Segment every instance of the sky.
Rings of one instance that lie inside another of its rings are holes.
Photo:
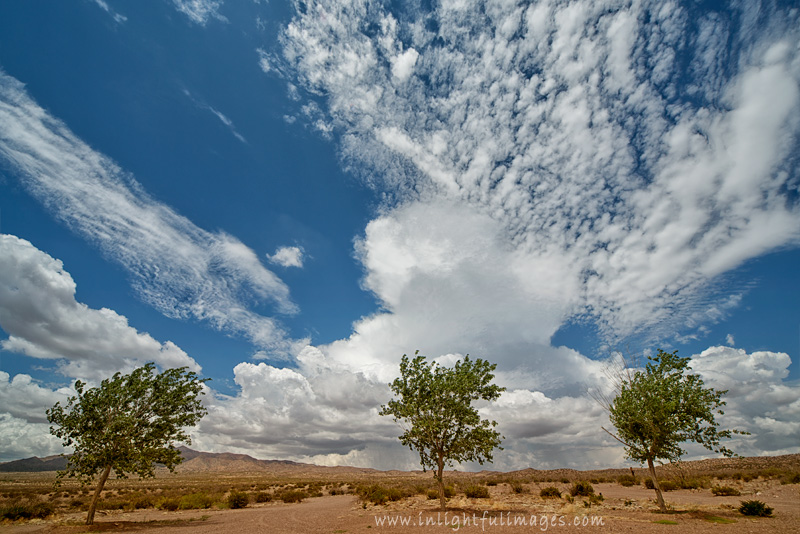
[[[691,368],[712,388],[728,390],[721,426],[751,432],[726,444],[742,456],[800,453],[800,22],[800,10],[793,1],[468,1],[84,0],[53,2],[0,2],[0,461],[61,453],[61,443],[49,434],[45,409],[68,398],[77,379],[93,383],[152,361],[162,368],[185,366],[210,379],[204,401],[209,413],[192,432],[194,449],[334,465],[415,469],[419,457],[399,444],[400,426],[377,412],[389,399],[401,356],[417,351],[447,366],[468,354],[497,364],[495,382],[507,389],[497,401],[479,406],[481,415],[497,421],[504,440],[491,465],[458,464],[459,469],[586,468],[630,465],[620,444],[602,430],[609,418],[595,398],[610,389],[609,375],[621,354],[634,360],[663,349],[691,358]],[[686,445],[686,459],[713,456],[700,446]]]

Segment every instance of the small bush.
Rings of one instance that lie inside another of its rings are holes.
[[[540,497],[544,498],[548,498],[552,497],[559,498],[561,497],[561,492],[558,487],[551,486],[540,489]]]
[[[466,488],[465,491],[465,495],[469,498],[489,498],[490,496],[489,491],[487,486],[479,485],[474,485]]]
[[[572,496],[589,496],[595,492],[591,483],[587,481],[579,481],[574,483],[570,492]]]
[[[526,488],[523,483],[519,482],[512,482],[511,487],[514,493],[520,494],[526,492]]]
[[[194,509],[206,509],[211,507],[214,503],[215,499],[207,494],[202,492],[200,493],[196,493],[185,495],[180,498],[180,503],[179,508],[183,510]]]
[[[302,502],[302,500],[308,497],[307,493],[301,490],[287,490],[280,493],[278,497],[285,503],[297,503]]]
[[[430,500],[434,500],[439,498],[439,491],[436,489],[429,489],[426,494],[428,499]]]
[[[659,481],[660,486],[662,491],[666,492],[673,491],[680,489],[680,485],[678,482],[671,480],[665,480],[663,481]]]
[[[741,493],[737,488],[729,486],[716,486],[711,489],[711,492],[716,496],[739,496]]]
[[[495,479],[487,479],[486,481],[486,485],[489,486],[496,486],[498,485],[498,481]]]
[[[676,482],[671,480],[659,480],[659,485],[661,490],[665,492],[672,491],[679,489],[680,485]],[[654,486],[652,478],[646,478],[644,484],[647,489],[654,489]]]
[[[261,491],[257,493],[256,493],[254,497],[256,503],[260,503],[269,502],[272,500],[272,494],[269,492],[265,491]],[[333,494],[335,493],[330,493]]]
[[[174,497],[165,497],[158,503],[157,508],[164,510],[171,511],[175,511],[179,509],[180,505],[180,498]]]
[[[800,484],[800,473],[792,473],[794,474],[789,474],[785,476],[781,479],[781,484]]]
[[[55,508],[53,504],[48,502],[43,502],[35,500],[30,500],[26,502],[17,501],[3,505],[0,509],[0,519],[16,520],[23,519],[43,519],[54,513]]]
[[[155,505],[153,498],[147,495],[138,495],[131,500],[132,504],[135,509],[145,509],[154,507]]]
[[[638,484],[638,480],[635,476],[627,474],[623,474],[617,478],[617,482],[621,485],[625,487],[629,487]]]
[[[747,501],[742,501],[738,509],[740,513],[746,516],[768,517],[772,515],[773,509],[765,504],[764,502],[757,500],[749,500]]]
[[[248,494],[240,491],[232,491],[228,496],[227,500],[228,504],[231,509],[238,509],[247,507],[250,499]]]

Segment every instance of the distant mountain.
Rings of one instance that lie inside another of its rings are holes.
[[[374,469],[347,467],[325,467],[284,460],[260,460],[244,454],[201,452],[182,446],[178,448],[184,460],[175,470],[184,473],[203,472],[259,473],[281,475],[303,475],[332,473],[349,474],[378,472]],[[67,462],[67,458],[60,456],[52,456],[44,458],[35,457],[0,463],[0,472],[36,472],[55,471],[65,469]]]
[[[64,469],[67,463],[67,459],[59,455],[42,458],[35,457],[0,463],[0,472],[35,472],[56,471]]]

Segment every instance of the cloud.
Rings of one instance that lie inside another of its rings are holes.
[[[105,256],[126,268],[140,298],[167,316],[182,319],[193,318],[205,321],[220,330],[244,336],[260,347],[289,351],[292,344],[276,320],[250,311],[248,306],[253,302],[273,301],[279,313],[293,314],[298,310],[290,298],[288,287],[273,273],[263,266],[254,252],[237,239],[223,232],[206,232],[167,206],[152,199],[133,178],[105,156],[91,149],[65,126],[30,99],[21,82],[0,72],[0,155],[29,192],[44,204],[56,217],[100,248]]]
[[[120,24],[127,21],[127,17],[116,12],[109,7],[108,3],[104,0],[93,0],[96,4],[113,18],[116,23]]]
[[[59,373],[72,377],[97,381],[119,371],[129,371],[151,360],[163,368],[186,366],[195,371],[200,371],[200,366],[173,342],[161,343],[130,326],[126,318],[107,308],[93,309],[75,300],[76,284],[61,262],[34,247],[31,243],[13,236],[0,234],[0,325],[9,337],[0,343],[4,350],[37,358],[57,361]],[[21,382],[23,375],[17,375],[12,384],[32,387],[29,376],[27,382]],[[30,400],[38,395],[26,395]],[[16,418],[21,414],[11,412]]]
[[[754,435],[736,438],[734,451],[743,455],[788,454],[795,452],[800,435],[800,387],[786,380],[789,374],[790,357],[785,353],[762,351],[748,353],[744,350],[723,346],[715,346],[693,356],[690,364],[693,372],[702,376],[708,386],[729,391],[723,398],[728,404],[725,408],[725,415],[718,420],[728,427],[750,432]]]
[[[219,119],[237,139],[247,145],[247,140],[239,133],[231,119],[224,114],[213,107],[203,102],[196,97],[188,90],[184,88],[183,93],[199,108],[210,112]]]
[[[222,0],[172,0],[174,7],[180,12],[184,14],[193,22],[202,26],[205,26],[209,19],[213,18],[221,22],[227,22],[227,18],[220,14],[218,11],[223,2]]]
[[[747,9],[718,14],[671,2],[644,2],[623,6],[600,1],[525,4],[489,2],[484,10],[464,9],[456,2],[444,2],[431,11],[404,10],[402,16],[377,1],[348,4],[320,1],[297,13],[282,35],[284,72],[294,72],[304,89],[326,104],[307,116],[326,135],[337,131],[344,162],[390,199],[380,222],[388,225],[395,208],[403,215],[409,203],[455,203],[493,219],[518,255],[566,265],[558,287],[568,287],[568,314],[595,320],[601,333],[612,342],[637,333],[660,339],[713,322],[730,297],[717,285],[720,275],[763,253],[799,243],[798,175],[791,156],[796,150],[800,123],[800,60],[797,12],[766,9],[758,24]],[[731,35],[727,16],[749,28]],[[561,309],[550,320],[564,320]]]
[[[302,248],[295,246],[291,246],[287,247],[279,247],[273,255],[267,255],[269,262],[278,265],[285,267],[295,267],[302,268],[304,261],[304,253]]]

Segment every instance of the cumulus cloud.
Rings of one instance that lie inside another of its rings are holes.
[[[58,361],[58,372],[70,377],[99,380],[117,371],[128,371],[151,360],[163,368],[186,366],[195,371],[200,371],[200,366],[173,342],[160,342],[130,326],[126,318],[107,308],[93,309],[75,300],[76,284],[61,262],[34,247],[31,243],[11,235],[0,235],[0,327],[10,336],[0,343],[3,349],[36,358]]]
[[[167,206],[152,199],[133,178],[105,156],[96,152],[75,136],[62,122],[51,116],[30,98],[19,81],[0,72],[0,157],[12,167],[23,185],[59,219],[100,248],[107,257],[118,263],[128,271],[140,298],[169,317],[202,319],[220,330],[245,336],[258,346],[274,348],[278,353],[288,351],[292,343],[275,320],[250,311],[248,306],[259,301],[273,301],[279,313],[294,313],[298,310],[290,298],[288,287],[273,273],[265,268],[253,251],[237,239],[223,232],[206,232]]]
[[[273,255],[267,255],[268,259],[271,263],[285,267],[295,267],[302,268],[304,263],[304,253],[302,247],[293,246],[279,247]]]

